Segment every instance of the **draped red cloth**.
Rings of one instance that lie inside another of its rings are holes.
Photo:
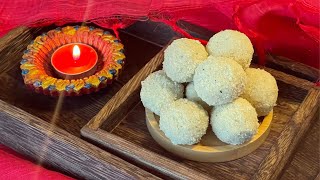
[[[254,44],[256,49],[260,55],[267,52],[286,57],[306,64],[314,67],[319,68],[319,0],[207,0],[187,0],[183,1],[173,0],[111,0],[107,1],[103,0],[48,0],[44,1],[40,0],[14,0],[8,1],[2,0],[0,7],[0,36],[3,35],[11,29],[21,25],[34,26],[42,26],[52,24],[62,25],[66,23],[75,22],[92,22],[100,26],[113,29],[124,28],[137,20],[143,21],[149,19],[164,22],[172,26],[174,30],[188,37],[192,37],[176,25],[177,20],[184,20],[216,32],[225,29],[237,29],[243,32],[249,36]]]
[[[0,145],[0,180],[27,180],[31,179],[36,180],[40,179],[53,180],[59,179],[60,180],[72,180],[72,178],[71,178],[59,173],[45,169],[43,167],[36,165],[29,161],[25,159],[20,155],[16,153],[12,150],[2,145]]]

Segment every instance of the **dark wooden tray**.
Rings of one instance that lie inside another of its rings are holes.
[[[107,102],[112,102],[112,97],[153,57],[174,37],[179,35],[163,24],[148,21],[136,23],[121,32],[120,37],[125,45],[126,54],[128,62],[119,81],[101,92],[81,97],[72,97],[64,99],[61,112],[52,120],[57,99],[33,93],[25,89],[19,69],[19,64],[23,51],[35,36],[55,27],[31,29],[27,28],[18,28],[0,39],[0,142],[27,156],[36,163],[41,163],[51,169],[57,170],[80,179],[139,179],[165,177],[171,177],[182,178],[187,177],[191,179],[260,177],[277,177],[285,163],[289,164],[285,171],[287,177],[314,177],[319,172],[319,168],[311,168],[317,166],[318,148],[314,148],[318,142],[316,138],[310,138],[300,144],[293,161],[290,160],[297,144],[310,125],[312,113],[319,114],[310,108],[304,112],[303,108],[318,106],[318,89],[314,88],[311,82],[288,75],[289,74],[312,81],[316,80],[319,76],[319,71],[299,63],[292,62],[285,59],[268,55],[267,66],[274,69],[267,69],[281,82],[279,86],[282,90],[281,103],[277,111],[285,115],[278,115],[279,123],[273,124],[271,133],[265,144],[256,151],[243,159],[226,163],[211,164],[203,163],[198,164],[178,158],[168,153],[155,143],[148,133],[145,122],[144,111],[138,98],[139,86],[128,87],[132,93],[122,98],[116,98],[118,103],[107,112],[102,110]],[[183,22],[179,22],[179,25],[192,34],[200,38],[208,39],[213,33]],[[308,137],[318,137],[320,125],[312,127]],[[88,125],[89,119],[95,120],[94,116],[101,120],[94,129]],[[161,52],[157,61],[153,60],[153,64],[147,72],[152,72],[161,61]],[[82,130],[82,134],[87,134],[89,142],[80,138],[80,129],[87,124]],[[309,114],[292,115],[301,111]],[[310,101],[312,95],[316,99]],[[278,71],[287,71],[284,74]],[[110,103],[105,106],[110,108]],[[305,121],[299,121],[305,117]],[[296,138],[291,134],[297,134]],[[313,119],[318,119],[315,115]]]
[[[319,104],[320,90],[314,87],[314,83],[268,68],[264,68],[276,78],[279,89],[278,105],[274,109],[274,116],[270,133],[265,142],[254,152],[240,159],[223,163],[202,163],[186,160],[178,157],[166,151],[154,141],[148,131],[145,121],[145,110],[139,99],[140,83],[152,72],[158,69],[161,65],[163,58],[163,50],[148,63],[119,91],[85,127],[81,129],[81,134],[86,137],[104,147],[109,151],[114,153],[132,163],[158,174],[162,177],[168,178],[182,179],[209,178],[218,177],[222,179],[266,179],[278,177],[285,164],[293,151],[298,142],[310,125],[311,121],[316,114]]]
[[[90,179],[123,178],[141,178],[152,177],[156,178],[155,176],[108,153],[80,139],[80,129],[92,118],[97,114],[109,99],[113,97],[120,88],[144,66],[146,62],[152,58],[161,48],[127,34],[121,33],[121,38],[123,43],[126,48],[127,62],[125,66],[125,72],[110,86],[96,93],[79,97],[70,97],[64,98],[61,106],[58,105],[59,99],[35,93],[25,88],[19,67],[23,52],[34,37],[55,27],[49,27],[36,29],[19,28],[11,32],[0,40],[0,109],[0,142],[28,156],[38,163],[44,164],[62,171],[72,176]],[[150,52],[147,54],[143,53],[146,51]]]

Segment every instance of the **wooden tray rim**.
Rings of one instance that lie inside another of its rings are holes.
[[[284,82],[295,86],[304,89],[309,90],[308,94],[304,101],[307,105],[303,107],[307,109],[306,113],[302,113],[301,107],[297,110],[301,113],[299,114],[296,113],[294,117],[290,122],[296,124],[294,125],[298,127],[290,128],[285,129],[291,132],[296,132],[299,138],[292,140],[291,138],[290,142],[285,142],[287,143],[294,142],[290,147],[286,147],[284,150],[290,151],[291,153],[301,137],[305,132],[307,128],[310,124],[310,120],[311,120],[315,113],[315,109],[317,109],[319,105],[319,87],[314,87],[314,83],[303,79],[297,78],[291,75],[278,71],[268,68],[263,68],[265,69],[273,74],[277,78],[285,78]],[[16,121],[31,129],[34,131],[39,128],[42,129],[47,129],[48,124],[41,119],[36,117],[32,120],[28,119],[20,121],[20,119],[14,119],[14,115],[9,113],[13,112],[12,109],[17,109],[21,112],[27,117],[34,116],[20,109],[10,105],[5,102],[0,100],[0,104],[2,107],[6,106],[10,107],[5,114],[12,116],[11,120]],[[272,163],[273,167],[279,167],[279,170],[272,174],[272,172],[267,172],[270,170],[275,170],[271,167],[266,167],[269,160],[265,160],[260,166],[260,172],[257,172],[254,177],[256,178],[262,177],[261,174],[263,174],[263,177],[277,177],[279,174],[289,156],[283,158],[277,159]],[[111,137],[115,135],[106,132],[100,128],[103,122],[99,122],[98,126],[89,126],[92,121],[98,120],[93,117],[87,125],[82,128],[81,133],[86,134],[91,133],[90,136],[99,135],[107,135],[107,137]],[[29,28],[21,27],[9,32],[9,36],[5,36],[1,38],[0,45],[7,44],[13,39],[18,37],[22,33],[29,32]],[[75,137],[75,139],[64,138],[64,141],[68,142],[69,146],[76,148],[77,142],[76,144],[72,143],[79,140],[83,141],[79,138]],[[89,156],[93,157],[94,160],[98,160],[101,155],[98,151],[94,152],[89,150]],[[276,152],[283,150],[283,148],[274,150],[275,144],[272,148],[273,156],[278,154]],[[120,143],[124,143],[127,141],[121,138],[115,137],[110,140],[119,140]],[[306,117],[305,122],[307,122],[302,124],[305,128],[300,127],[302,123],[298,120],[304,117]],[[70,134],[58,127],[55,128],[60,132],[65,132],[61,134],[70,135]],[[171,176],[172,172],[162,168],[162,172]],[[69,167],[65,167],[62,162],[60,168],[69,170]],[[129,147],[132,148],[137,148],[133,144],[129,142]],[[282,138],[287,135],[284,133],[280,133]],[[90,144],[86,142],[87,147],[94,147]],[[2,51],[4,46],[0,46],[0,51]],[[101,119],[106,119],[110,116],[105,116]],[[79,172],[75,172],[81,175],[81,169],[79,169]],[[147,161],[143,164],[150,163],[150,161]],[[17,146],[11,143],[12,147]],[[138,155],[135,159],[141,158]],[[90,177],[85,175],[81,177]],[[165,161],[173,161],[169,159]],[[0,69],[5,72],[5,69]],[[58,136],[52,139],[59,138]],[[12,142],[7,142],[8,145]],[[165,159],[163,156],[161,160]],[[181,178],[180,174],[177,176]],[[99,112],[102,113],[103,109]],[[271,72],[277,72],[274,74]],[[92,140],[94,138],[88,138]],[[128,149],[124,149],[124,153],[125,151]],[[129,149],[128,153],[131,153]],[[55,166],[59,166],[57,163]],[[74,171],[78,171],[76,168]],[[197,175],[192,177],[198,177]],[[143,148],[141,151],[144,152]],[[111,169],[115,167],[110,167]],[[107,173],[102,173],[103,175]],[[0,114],[2,114],[3,110]],[[96,148],[97,150],[100,148]],[[83,151],[82,149],[79,151]],[[112,110],[115,111],[116,109]]]
[[[43,162],[46,166],[50,160],[50,166],[58,169],[64,172],[77,177],[88,179],[133,178],[146,178],[158,179],[158,177],[130,163],[123,160],[118,157],[95,146],[86,141],[71,134],[61,128],[51,124],[42,119],[0,99],[0,137],[1,143],[25,155],[29,158],[37,157],[39,158],[43,158]],[[19,27],[0,38],[0,52],[9,46],[9,44],[16,39],[23,37],[25,42],[31,42],[32,38],[31,37],[33,31],[37,32],[42,28],[36,28],[32,29],[27,27]],[[21,144],[28,143],[29,139],[33,139],[35,148],[23,147]],[[22,130],[27,132],[23,138],[16,132]],[[4,69],[0,68],[0,74],[4,73],[11,69],[11,68]],[[99,169],[87,168],[88,166],[99,167]],[[69,154],[76,154],[78,155],[73,157]],[[49,146],[45,147],[40,146],[44,144]],[[10,124],[10,126],[5,126],[5,124]],[[47,150],[52,153],[46,152]]]
[[[109,120],[110,116],[117,111],[120,106],[125,103],[130,94],[138,90],[140,86],[140,82],[146,78],[148,74],[156,70],[161,65],[162,61],[164,48],[153,58],[124,86],[113,97],[101,110],[98,114],[87,123],[81,130],[81,135],[101,145],[109,150],[114,152],[123,157],[121,158],[127,158],[139,164],[143,164],[154,171],[159,171],[168,176],[178,179],[182,177],[189,178],[195,178],[194,173],[199,174],[190,169],[182,169],[181,173],[177,173],[179,170],[174,161],[164,157],[157,154],[142,147],[140,147],[126,140],[116,136],[102,129],[101,128],[102,124],[107,121],[107,128],[112,129],[120,122],[114,122],[114,120]],[[260,165],[258,170],[253,177],[254,179],[265,178],[278,177],[286,162],[289,158],[293,150],[310,125],[310,121],[315,114],[318,106],[317,100],[319,99],[320,92],[320,88],[314,86],[314,83],[270,68],[262,67],[267,71],[273,75],[278,80],[283,82],[308,91],[307,95],[293,116],[292,120],[286,123],[286,127],[281,133],[279,137],[278,144],[274,144],[271,148],[269,153]],[[284,155],[278,158],[276,155],[280,148],[284,152],[288,152]],[[152,158],[142,158],[141,150],[145,153],[144,156],[153,156],[157,157],[156,159]],[[290,143],[284,143],[288,137],[288,133]],[[293,123],[302,125],[287,126]],[[159,163],[160,159],[168,164]],[[131,153],[125,153],[130,150],[128,147],[132,147],[131,148]],[[174,171],[170,167],[176,167]],[[253,67],[259,67],[261,66],[253,65]],[[121,143],[126,144],[126,146],[122,146]]]

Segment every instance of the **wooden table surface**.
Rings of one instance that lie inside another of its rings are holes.
[[[320,128],[319,109],[317,115],[313,120],[312,124],[309,130],[306,134],[302,139],[291,158],[287,163],[279,179],[296,179],[303,180],[320,178],[319,170],[320,168],[320,148],[319,144],[320,134]],[[167,26],[163,24],[151,22],[140,22],[133,25],[127,29],[125,31],[152,42],[160,46],[164,46],[174,37],[179,36]],[[280,63],[274,64],[274,62],[267,62],[267,66],[286,72],[311,81],[316,81],[319,77],[319,70],[305,66],[302,64],[289,61],[285,60]],[[204,29],[188,24],[189,23],[180,22],[179,25],[185,29],[191,34],[195,36],[203,39],[207,39],[212,36],[213,33]],[[287,67],[294,67],[297,69],[291,69]],[[299,69],[303,69],[303,71],[299,72],[298,68]]]
[[[313,120],[312,124],[309,130],[300,142],[294,153],[287,163],[279,179],[314,179],[318,176],[319,179],[319,143],[320,131],[319,110],[316,117]],[[156,46],[160,48],[152,48],[159,50],[169,42],[172,38],[180,36],[164,24],[149,22],[138,22],[126,29],[121,31],[125,34],[129,34],[135,36]],[[309,68],[302,64],[285,60],[280,63],[275,63],[272,61],[267,62],[267,66],[283,71],[287,71],[294,75],[314,82],[319,76],[319,71],[313,68]],[[80,129],[87,121],[86,114],[82,113],[82,117],[76,118],[71,122],[75,122],[76,126],[70,122],[68,118],[69,123],[65,122],[64,123],[62,118],[57,125],[61,128],[67,130],[70,134],[74,135],[73,140],[80,136]],[[203,39],[208,39],[213,33],[197,27],[182,22],[178,24],[193,35]],[[109,154],[106,153],[101,155],[102,159],[94,163],[100,163],[100,161],[108,161]],[[92,150],[92,147],[86,142],[81,142],[84,146],[83,151],[86,151],[86,147]],[[118,158],[112,157],[110,161],[115,164]],[[0,69],[4,70],[6,66],[1,64]],[[43,114],[41,118],[46,119],[47,114]],[[101,150],[95,147],[94,146],[93,151],[99,151]],[[92,97],[100,97],[99,92]],[[130,166],[131,171],[132,170],[137,167]],[[152,58],[150,57],[144,57],[141,54],[141,58]],[[102,99],[100,104],[103,105],[104,99]],[[148,174],[141,170],[141,174]],[[16,105],[19,104],[15,101],[12,102]],[[94,154],[89,154],[95,158],[96,158]],[[0,52],[5,50],[0,48]],[[128,172],[127,172],[128,176],[132,175]],[[6,41],[6,39],[2,39],[0,40]],[[30,39],[26,39],[26,41],[30,41]],[[122,83],[118,83],[120,87]],[[50,99],[47,101],[55,101]],[[125,79],[126,82],[129,79]],[[90,98],[90,96],[86,98]]]

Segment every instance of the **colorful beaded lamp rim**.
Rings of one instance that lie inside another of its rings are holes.
[[[113,79],[117,77],[124,64],[125,56],[123,46],[118,39],[107,31],[97,28],[85,26],[67,26],[62,28],[57,28],[35,38],[35,39],[28,47],[25,51],[20,65],[25,84],[33,89],[37,92],[40,92],[54,96],[58,95],[63,92],[68,96],[86,94],[100,89],[111,83]],[[53,51],[61,46],[70,43],[82,43],[93,47],[99,51],[102,64],[99,70],[91,76],[80,79],[71,80],[59,79],[52,76],[46,72],[45,63],[50,63],[50,55],[52,55]]]

